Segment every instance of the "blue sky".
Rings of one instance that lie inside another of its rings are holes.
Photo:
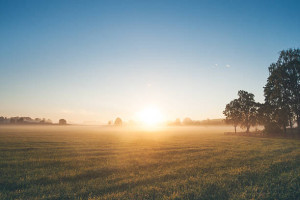
[[[300,48],[300,1],[163,1],[135,1],[131,0],[115,1],[30,1],[0,0],[0,115],[9,116],[49,117],[55,121],[62,117],[74,122],[95,121],[104,123],[119,116],[126,120],[134,119],[134,114],[145,107],[152,105],[160,109],[167,120],[188,117],[195,119],[220,118],[225,105],[237,95],[237,91],[241,89],[254,93],[257,101],[263,102],[263,90],[268,74],[268,66],[277,59],[279,50],[290,48]]]

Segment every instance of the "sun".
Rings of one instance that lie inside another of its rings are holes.
[[[138,121],[139,121],[145,125],[150,126],[158,125],[159,123],[163,122],[163,116],[159,109],[153,106],[150,106],[145,108],[139,112],[137,114]]]

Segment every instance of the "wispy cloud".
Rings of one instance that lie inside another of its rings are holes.
[[[211,67],[213,68],[217,68],[218,66],[218,64],[215,64]]]
[[[232,67],[228,64],[224,67],[228,68]]]

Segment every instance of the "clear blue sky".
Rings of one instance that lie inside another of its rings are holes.
[[[237,97],[237,91],[241,89],[254,93],[257,101],[263,102],[263,87],[266,82],[269,64],[276,61],[279,51],[288,48],[300,48],[300,1],[243,1],[239,0],[225,1],[174,1],[137,1],[129,0],[115,1],[71,1],[55,0],[32,1],[0,0],[0,115],[9,116],[49,117],[55,121],[62,117],[74,122],[95,121],[104,123],[119,116],[126,120],[134,119],[134,114],[148,105],[154,105],[164,113],[166,119],[184,118],[188,116],[194,119],[220,118],[226,103]]]

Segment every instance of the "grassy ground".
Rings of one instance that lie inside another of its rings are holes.
[[[300,140],[261,138],[238,136],[228,136],[223,134],[229,128],[170,128],[150,131],[116,128],[82,127],[58,127],[54,126],[40,127],[19,127],[1,126],[0,131],[0,199],[300,199]]]

